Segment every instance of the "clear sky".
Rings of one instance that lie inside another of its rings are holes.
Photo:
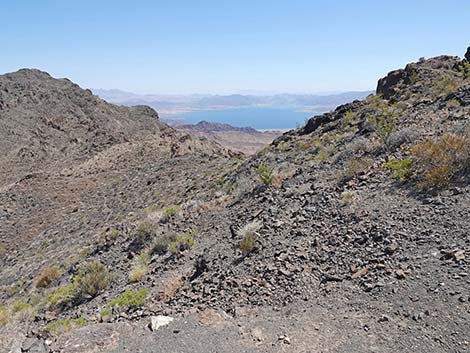
[[[374,89],[378,77],[422,56],[428,57],[441,54],[462,55],[470,44],[470,1],[462,0],[353,1],[339,0],[247,0],[187,0],[157,1],[83,0],[72,1],[58,0],[0,0],[0,73],[9,72],[25,67],[42,69],[57,77],[67,77],[87,88],[117,88],[140,93],[223,93],[252,91],[275,92],[317,92]]]

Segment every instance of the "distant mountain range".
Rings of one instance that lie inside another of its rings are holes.
[[[226,109],[256,107],[286,107],[313,108],[326,111],[346,102],[364,98],[374,92],[368,91],[346,92],[328,95],[300,94],[253,95],[234,94],[230,95],[160,95],[152,94],[142,95],[115,89],[93,89],[94,93],[107,101],[111,103],[128,106],[141,104],[148,105],[156,109],[160,113],[163,118],[179,113],[200,110]]]

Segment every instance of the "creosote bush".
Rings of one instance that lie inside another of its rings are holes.
[[[50,267],[46,267],[36,279],[35,284],[36,282],[36,287],[45,288],[49,286],[51,284],[60,276],[60,272],[58,268],[54,266],[48,266]]]
[[[88,297],[93,298],[110,285],[111,281],[111,276],[107,269],[105,265],[97,262],[91,262],[83,268],[79,270],[78,274],[74,278],[73,282],[76,287],[77,293],[80,297]]]
[[[468,133],[460,135],[454,134],[446,134],[435,140],[428,141],[417,144],[411,149],[411,153],[416,165],[417,173],[420,179],[420,186],[424,189],[433,189],[437,190],[446,188],[455,182],[462,181],[468,181],[470,170],[470,138]]]
[[[176,240],[176,235],[174,234],[165,234],[157,237],[152,245],[150,250],[150,254],[153,254],[162,255],[168,252],[168,251],[170,244]]]
[[[168,218],[173,216],[174,215],[180,210],[180,206],[176,205],[172,205],[174,206],[169,206],[164,208],[163,211],[164,216],[168,217]]]
[[[74,319],[61,319],[47,325],[45,330],[54,335],[59,336],[64,333],[71,331],[71,330],[80,328],[86,326],[88,322],[85,318],[81,317]]]
[[[176,254],[190,249],[194,246],[195,242],[195,241],[190,232],[184,232],[184,233],[177,235],[175,240],[169,244],[168,250],[173,253]]]
[[[341,182],[346,182],[354,178],[368,170],[371,167],[372,163],[371,159],[365,158],[355,158],[357,159],[352,159],[347,161],[345,167],[341,176],[340,179]]]
[[[385,166],[385,167],[395,172],[395,178],[402,180],[407,180],[413,177],[414,174],[412,169],[413,163],[411,159],[407,159],[399,160],[395,159],[391,159],[383,165]]]
[[[257,174],[261,182],[266,185],[271,185],[273,181],[274,177],[273,170],[274,169],[270,168],[264,164],[260,164],[257,168],[256,170],[256,174]]]
[[[107,308],[113,308],[118,311],[126,311],[130,309],[137,309],[142,307],[145,303],[147,297],[148,291],[146,288],[142,288],[136,291],[134,290],[127,290],[118,297],[112,300],[108,303]]]

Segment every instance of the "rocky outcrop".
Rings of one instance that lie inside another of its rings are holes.
[[[470,46],[467,50],[467,51],[465,55],[465,59],[470,62]]]

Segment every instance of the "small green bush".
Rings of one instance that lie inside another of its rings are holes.
[[[133,290],[127,290],[118,297],[110,301],[107,307],[110,308],[115,308],[119,311],[122,311],[132,309],[137,309],[142,307],[145,303],[147,297],[148,291],[145,287],[137,291]]]
[[[165,234],[156,238],[150,250],[150,254],[155,254],[162,255],[168,252],[171,243],[175,241],[176,239],[176,235],[174,234]]]
[[[268,167],[264,164],[260,164],[257,168],[256,170],[256,174],[257,174],[261,182],[266,185],[271,185],[274,179],[273,169]]]
[[[64,333],[71,331],[71,330],[80,328],[86,326],[88,322],[85,318],[81,317],[74,319],[61,319],[47,325],[45,329],[50,333],[54,335],[59,336]]]
[[[372,164],[371,160],[367,158],[356,158],[347,161],[345,167],[341,176],[341,181],[344,182],[348,181],[354,178],[363,173],[368,169],[369,169]]]
[[[54,306],[64,304],[72,301],[75,299],[77,292],[76,286],[72,283],[72,284],[60,286],[50,293],[49,297],[48,298],[48,305],[50,306]]]
[[[168,245],[168,250],[175,254],[178,253],[188,250],[194,246],[195,242],[195,241],[190,232],[184,232],[184,233],[177,235],[176,239]]]
[[[16,313],[25,310],[31,309],[32,307],[32,305],[21,300],[18,300],[14,302],[12,308],[13,313]]]
[[[451,93],[456,90],[459,86],[459,85],[456,79],[452,77],[448,76],[444,76],[438,80],[434,83],[433,91],[436,96],[445,96]]]
[[[174,206],[169,206],[164,208],[163,210],[163,214],[168,218],[176,214],[180,209],[181,208],[177,205],[172,205]]]
[[[136,236],[140,241],[144,242],[151,238],[155,235],[155,228],[156,228],[154,224],[150,222],[145,221],[140,223],[136,230]]]
[[[396,178],[401,180],[405,180],[409,179],[413,177],[413,171],[412,169],[413,163],[411,159],[407,159],[399,160],[395,159],[391,159],[383,165],[385,166],[385,167],[395,172],[395,176]]]
[[[78,273],[74,278],[73,282],[75,285],[77,290],[77,294],[81,297],[86,297],[93,298],[110,285],[111,281],[111,277],[105,265],[97,262],[91,262],[85,267],[80,269]]]

